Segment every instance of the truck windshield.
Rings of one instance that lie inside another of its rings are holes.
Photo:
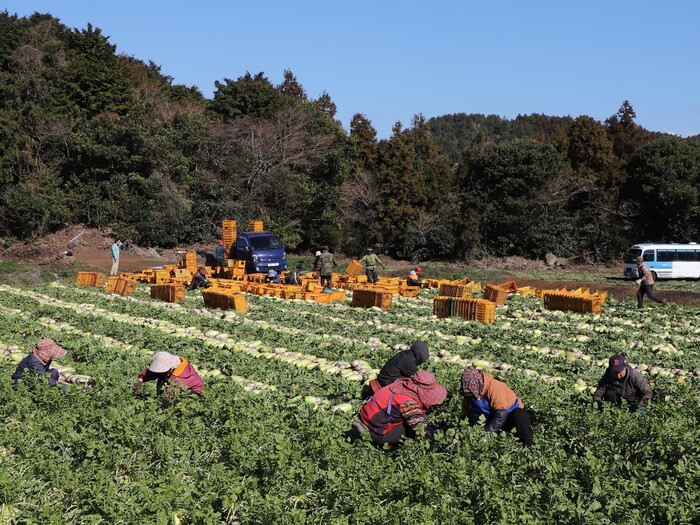
[[[250,237],[250,243],[253,249],[258,250],[280,249],[284,247],[280,239],[276,236],[270,235],[271,236],[255,237]]]
[[[635,262],[636,257],[641,256],[643,250],[639,249],[631,249],[625,254],[624,258],[624,262],[627,263],[631,263]]]

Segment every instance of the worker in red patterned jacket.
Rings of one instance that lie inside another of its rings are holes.
[[[166,384],[171,385],[165,394],[172,398],[173,392],[173,386],[177,385],[189,389],[192,393],[201,394],[203,387],[203,383],[201,378],[191,364],[184,358],[165,352],[156,352],[149,367],[140,373],[134,387],[135,392],[139,392],[144,382],[155,380],[157,381],[157,395],[161,395]]]
[[[373,444],[380,446],[384,444],[396,444],[404,437],[427,436],[430,429],[427,418],[427,412],[431,407],[442,403],[446,398],[447,390],[437,382],[433,374],[427,371],[420,371],[409,378],[400,378],[391,384],[382,388],[366,401],[353,425],[354,437],[369,432]]]

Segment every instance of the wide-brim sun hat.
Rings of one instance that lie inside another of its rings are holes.
[[[148,369],[150,371],[156,373],[163,373],[176,368],[180,365],[181,361],[179,357],[168,352],[160,351],[162,352],[157,352],[153,355],[153,359]]]

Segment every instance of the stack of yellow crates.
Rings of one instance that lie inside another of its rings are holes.
[[[106,275],[98,272],[78,272],[77,277],[77,286],[91,286],[100,287],[104,286],[106,281],[107,277]]]
[[[249,223],[249,227],[248,231],[251,232],[263,232],[264,230],[264,225],[263,221],[252,221]]]
[[[392,306],[393,293],[374,289],[362,289],[356,288],[352,294],[352,307],[363,307],[367,308],[376,306],[385,311],[390,310]]]
[[[226,249],[227,253],[229,257],[233,256],[232,252],[232,248],[235,244],[237,235],[237,224],[235,220],[222,220],[222,240]]]
[[[185,287],[181,285],[169,283],[170,284],[151,284],[150,291],[151,297],[157,299],[168,302],[177,302],[185,299]]]
[[[495,303],[482,299],[478,299],[443,296],[439,296],[434,299],[433,314],[440,318],[458,316],[470,320],[475,320],[484,323],[492,323],[495,319]]]

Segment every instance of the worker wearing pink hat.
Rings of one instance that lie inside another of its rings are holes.
[[[32,352],[23,359],[18,365],[15,371],[11,377],[14,381],[14,387],[17,388],[19,384],[19,380],[23,378],[28,374],[34,374],[40,376],[48,376],[48,382],[50,386],[56,386],[59,376],[58,369],[50,368],[52,359],[65,357],[67,351],[61,347],[52,339],[48,338],[43,338],[33,347]]]

